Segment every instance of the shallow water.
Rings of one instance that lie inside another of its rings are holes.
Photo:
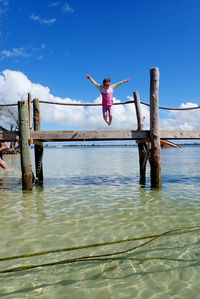
[[[87,248],[64,252],[59,252],[32,257],[1,261],[0,271],[21,266],[50,263],[79,257],[129,251],[111,256],[114,259],[94,260],[89,260],[57,265],[47,266],[21,271],[16,271],[9,273],[0,273],[0,297],[9,298],[34,298],[39,296],[43,298],[177,298],[198,298],[200,291],[199,281],[200,277],[200,252],[199,248],[200,204],[199,196],[200,188],[200,163],[199,158],[200,146],[191,146],[178,149],[162,149],[162,177],[163,183],[162,190],[150,190],[149,185],[149,167],[147,171],[147,183],[145,188],[139,187],[138,164],[138,155],[136,147],[99,147],[45,148],[44,159],[44,188],[34,188],[33,192],[22,192],[21,187],[20,161],[19,156],[11,156],[5,157],[9,166],[10,170],[6,177],[0,169],[0,209],[1,213],[0,224],[1,228],[0,235],[0,258],[30,253],[127,239],[161,234],[171,230],[182,229],[189,227],[198,227],[190,231],[178,231],[174,234],[168,234],[152,239],[146,239],[126,242],[104,246]],[[149,240],[152,242],[142,245]]]

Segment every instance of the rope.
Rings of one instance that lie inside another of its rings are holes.
[[[89,103],[83,104],[77,103],[79,104],[71,103],[58,103],[54,102],[40,101],[40,103],[47,104],[61,105],[72,106],[102,106],[102,104],[93,104]],[[113,103],[113,105],[120,105],[134,103],[134,101],[125,101],[127,102]]]
[[[17,106],[19,104],[15,103],[17,104],[0,104],[0,107],[6,107],[13,106]]]
[[[175,108],[165,107],[159,106],[159,109],[172,110],[190,110],[199,109],[200,107],[200,106],[193,107],[187,108]],[[148,106],[150,106],[150,104],[140,101],[141,104]]]
[[[77,104],[73,103],[69,103],[53,102],[43,101],[39,101],[39,103],[46,104],[60,105],[69,106],[102,106],[102,104],[93,104],[89,103],[83,104],[79,103]],[[127,102],[113,103],[113,105],[118,105],[129,104],[134,103],[134,101],[125,101]],[[17,104],[0,104],[0,107],[15,106],[19,105]],[[32,103],[34,102],[32,101],[31,101]]]
[[[68,106],[102,106],[102,104],[94,104],[88,103],[84,104],[78,103],[79,104],[71,103],[52,102],[44,101],[40,101],[40,103],[45,104],[61,105]],[[167,107],[159,106],[159,109],[170,110],[175,110],[179,111],[184,110],[191,110],[200,109],[200,106],[184,108],[179,108]],[[113,103],[113,105],[124,105],[133,103],[136,101],[125,101],[127,102]],[[0,107],[16,106],[19,104],[15,103],[17,104],[0,104]],[[140,101],[141,104],[145,105],[150,107],[150,104],[146,103],[147,102]]]
[[[198,260],[181,259],[177,259],[170,257],[150,257],[144,258],[118,257],[118,255],[124,254],[142,247],[158,239],[158,238],[166,236],[184,234],[189,233],[196,232],[200,230],[200,226],[191,226],[193,227],[180,228],[164,232],[164,233],[154,235],[128,239],[102,243],[93,244],[89,245],[82,246],[48,251],[22,255],[9,257],[0,258],[0,261],[4,261],[14,259],[21,258],[30,257],[52,253],[68,251],[86,248],[93,247],[109,245],[114,244],[136,240],[149,239],[149,240],[142,243],[136,246],[117,252],[113,252],[104,254],[96,255],[82,256],[75,258],[62,260],[57,262],[46,263],[40,264],[20,266],[13,268],[9,268],[1,270],[0,269],[0,273],[6,273],[20,271],[42,267],[57,265],[87,261],[101,261],[124,260],[132,260],[139,261],[143,260],[160,259],[165,259],[188,262],[195,261],[200,261]]]

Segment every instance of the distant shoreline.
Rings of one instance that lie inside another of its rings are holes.
[[[68,145],[64,144],[66,145],[44,145],[44,147],[55,148],[72,147],[137,147],[137,144],[72,144]],[[200,143],[192,143],[194,144],[188,143],[180,143],[177,145],[186,146],[200,146]]]

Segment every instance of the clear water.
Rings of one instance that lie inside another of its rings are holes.
[[[158,234],[171,230],[200,225],[200,201],[199,197],[200,189],[200,146],[191,146],[178,149],[162,149],[162,175],[163,185],[162,190],[150,190],[149,185],[149,167],[147,171],[147,183],[145,189],[139,186],[137,147],[103,147],[45,148],[44,159],[44,188],[34,188],[33,192],[22,192],[21,187],[20,160],[19,156],[10,156],[6,157],[10,170],[7,177],[0,168],[0,228],[0,258],[36,252],[112,241]],[[200,288],[200,243],[199,230],[188,233],[167,235],[158,238],[141,247],[116,256],[122,259],[87,261],[42,267],[27,270],[8,273],[0,273],[0,297],[11,298],[81,298],[199,298]],[[49,263],[83,256],[96,255],[124,251],[145,242],[150,239],[146,239],[138,241],[126,242],[113,245],[90,248],[33,257],[10,260],[0,262],[0,270],[8,269],[22,266]]]

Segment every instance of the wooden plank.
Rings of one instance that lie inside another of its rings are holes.
[[[48,141],[77,141],[112,140],[136,140],[149,139],[150,135],[149,130],[140,131],[130,130],[100,130],[96,131],[30,131],[30,137],[33,143],[40,144],[37,142]],[[192,131],[184,130],[160,130],[160,139],[174,139],[181,140],[186,139],[184,140],[191,139],[200,139],[200,130],[190,130]],[[19,132],[4,131],[0,131],[0,141],[19,141]]]
[[[14,141],[18,142],[19,140],[19,132],[9,131],[0,131],[0,141],[11,142],[9,141]]]
[[[160,138],[165,139],[196,139],[200,139],[200,130],[160,130]]]
[[[95,131],[45,131],[39,132],[41,131],[35,131],[31,132],[31,137],[33,140],[36,139],[42,141],[93,141],[120,140],[131,140],[149,138],[149,131],[141,131],[123,130],[125,131],[119,130],[97,130]]]

